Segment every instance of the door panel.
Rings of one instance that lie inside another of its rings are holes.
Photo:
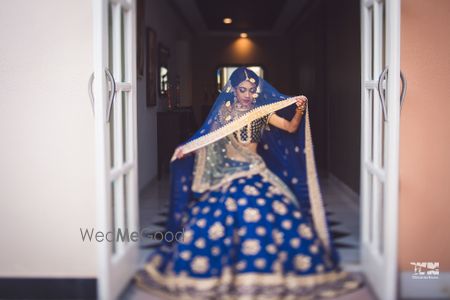
[[[400,96],[399,92],[400,80],[400,0],[361,0],[362,77],[361,88],[362,93],[361,114],[362,118],[361,177],[361,213],[362,223],[361,238],[362,244],[361,255],[362,267],[370,283],[380,299],[396,299],[397,289],[397,252],[398,170],[399,120]]]
[[[136,108],[135,19],[135,0],[97,0],[93,2],[94,22],[94,57],[95,79],[94,91],[96,124],[97,198],[97,209],[98,229],[104,233],[113,232],[109,241],[98,243],[98,259],[99,263],[98,276],[98,299],[116,299],[132,277],[138,268],[138,243],[127,240],[117,240],[118,232],[128,236],[134,231],[138,232],[138,216],[137,212],[138,202],[137,170]]]

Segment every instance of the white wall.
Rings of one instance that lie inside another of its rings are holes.
[[[94,244],[82,244],[79,227],[90,227],[95,226],[94,121],[87,93],[87,82],[92,70],[92,25],[91,4],[90,0],[45,0],[35,1],[15,0],[1,2],[0,17],[0,133],[1,139],[0,162],[1,173],[0,188],[0,234],[1,240],[0,277],[94,277],[96,273],[96,253]]]
[[[189,48],[190,34],[174,11],[165,0],[145,0],[146,12],[146,16],[145,25],[151,27],[156,33],[158,43],[160,42],[169,49],[170,53],[169,64],[169,81],[178,73],[181,78],[181,94],[183,97],[180,104],[185,106],[192,104],[191,93],[191,62]],[[146,76],[137,83],[138,96],[137,112],[138,116],[138,146],[139,168],[139,189],[144,188],[157,174],[157,111],[163,109],[160,98],[157,96],[157,106],[153,107],[146,107]]]

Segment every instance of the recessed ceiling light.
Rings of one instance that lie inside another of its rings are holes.
[[[246,33],[241,33],[240,36],[242,38],[247,38],[248,36],[248,34]]]
[[[231,24],[232,23],[232,19],[230,18],[224,18],[223,21],[224,24]]]

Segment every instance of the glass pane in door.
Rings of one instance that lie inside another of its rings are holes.
[[[130,104],[129,101],[128,92],[121,92],[122,94],[121,100],[122,108],[121,114],[122,116],[122,142],[123,162],[125,162],[129,159],[128,150],[129,145],[130,141],[129,139],[130,135],[128,134],[130,130],[129,113],[129,108]]]

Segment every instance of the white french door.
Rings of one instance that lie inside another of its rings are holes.
[[[361,219],[362,223],[361,238],[361,261],[364,272],[368,280],[379,299],[388,300],[397,298],[397,248],[398,206],[399,156],[399,133],[400,107],[406,86],[404,81],[402,95],[400,95],[400,0],[361,0],[361,20],[362,82],[361,89],[362,93],[361,114],[362,125],[361,136]]]
[[[98,299],[116,299],[132,277],[138,266],[138,243],[126,239],[131,233],[138,230],[137,144],[136,123],[136,79],[135,46],[136,42],[135,29],[135,0],[93,0],[94,38],[94,73],[91,81],[93,85],[92,100],[94,105],[96,132],[96,145],[97,229],[105,234],[109,233],[108,239],[98,243]],[[119,236],[119,229],[123,235]]]

